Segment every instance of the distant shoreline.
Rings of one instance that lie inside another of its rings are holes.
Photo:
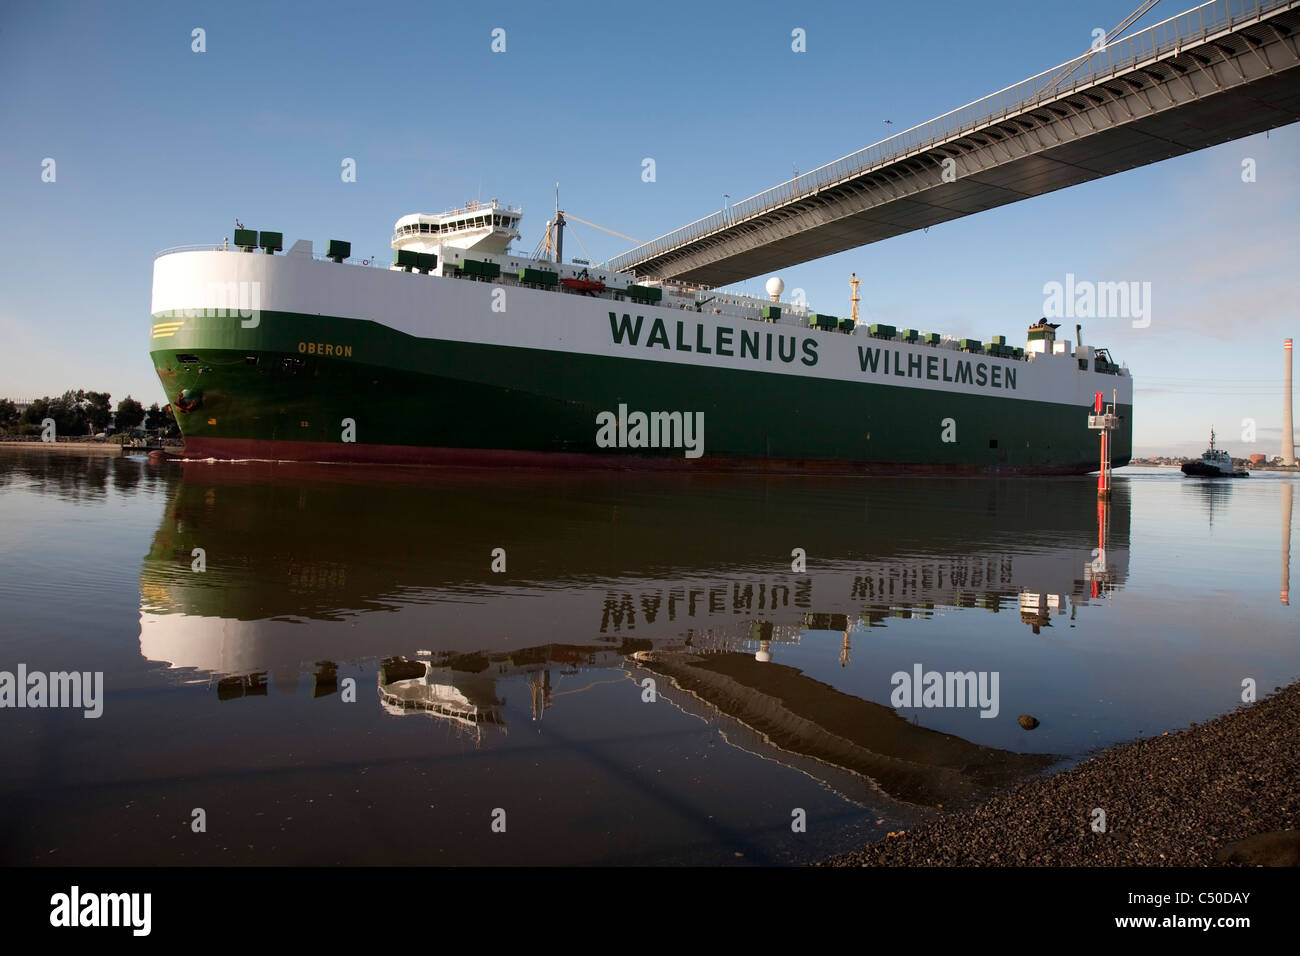
[[[92,457],[116,457],[136,451],[143,453],[147,450],[143,448],[135,449],[112,442],[90,441],[67,441],[49,442],[0,439],[0,450],[8,450],[41,454],[72,455],[80,455]]]
[[[1265,463],[1256,465],[1244,460],[1236,460],[1237,466],[1250,471],[1290,473],[1294,474],[1300,472],[1300,467]],[[1194,458],[1187,458],[1182,460],[1159,463],[1147,461],[1131,461],[1124,467],[1129,468],[1168,469],[1180,469],[1183,462],[1199,460]]]

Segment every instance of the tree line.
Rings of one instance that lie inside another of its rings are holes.
[[[23,437],[41,434],[44,419],[53,419],[58,437],[71,437],[106,432],[111,424],[119,434],[126,434],[143,425],[150,431],[161,431],[167,438],[180,435],[170,404],[161,407],[155,402],[147,408],[129,395],[112,407],[110,393],[80,389],[67,391],[59,396],[44,396],[35,400],[20,414],[14,400],[0,397],[0,434]]]

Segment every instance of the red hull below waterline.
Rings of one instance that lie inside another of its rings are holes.
[[[1081,475],[1097,469],[1090,464],[991,469],[972,465],[757,458],[687,458],[681,455],[645,456],[369,444],[277,441],[212,438],[188,438],[183,452],[169,456],[191,460],[284,461],[481,468],[525,468],[571,470],[622,470],[703,473],[861,475],[925,474],[945,475]]]

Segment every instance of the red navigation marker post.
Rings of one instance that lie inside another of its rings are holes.
[[[1095,395],[1093,411],[1089,416],[1089,428],[1099,430],[1101,434],[1101,444],[1100,467],[1098,483],[1098,499],[1108,500],[1111,496],[1111,462],[1109,432],[1118,427],[1119,419],[1113,403],[1108,409],[1104,409],[1104,394],[1098,391]]]
[[[1098,535],[1098,545],[1093,559],[1085,568],[1085,579],[1091,583],[1090,593],[1093,600],[1101,596],[1102,584],[1112,581],[1107,561],[1106,550],[1108,534],[1110,504],[1106,498],[1099,496],[1097,507]]]

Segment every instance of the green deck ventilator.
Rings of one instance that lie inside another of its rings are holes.
[[[533,286],[540,286],[546,288],[556,285],[558,281],[558,275],[555,271],[525,267],[519,270],[518,277],[520,282]]]
[[[650,287],[633,284],[628,286],[626,293],[629,299],[645,304],[651,304],[658,303],[662,298],[662,289],[658,287]]]

